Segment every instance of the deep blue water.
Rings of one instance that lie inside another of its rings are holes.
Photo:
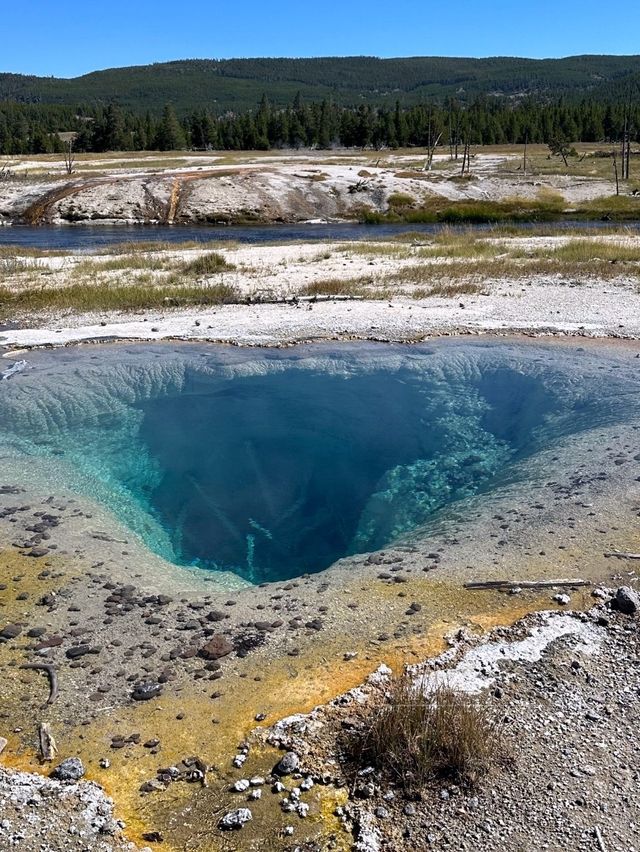
[[[517,463],[568,437],[640,417],[640,390],[633,363],[576,349],[524,345],[447,342],[413,347],[362,345],[302,347],[292,350],[243,351],[200,345],[87,348],[29,355],[30,368],[0,383],[0,451],[7,458],[24,458],[24,467],[44,481],[52,474],[38,471],[38,460],[53,464],[55,483],[102,502],[161,556],[180,564],[233,572],[255,583],[322,570],[343,556],[377,550],[420,529],[437,511],[476,494],[490,491],[514,477]]]
[[[155,241],[171,243],[187,241],[236,241],[241,243],[256,244],[277,241],[299,242],[309,240],[355,240],[382,239],[407,233],[428,234],[436,233],[442,229],[467,231],[472,230],[484,231],[492,229],[490,224],[468,224],[457,226],[438,224],[405,224],[397,223],[366,225],[357,223],[229,226],[138,225],[97,223],[97,224],[21,226],[0,227],[0,244],[52,250],[88,251],[123,242]],[[558,230],[575,227],[598,229],[611,226],[612,222],[559,220],[551,225]],[[513,226],[524,231],[541,226],[539,223],[519,223]],[[640,230],[640,222],[624,222],[619,226],[634,231]]]

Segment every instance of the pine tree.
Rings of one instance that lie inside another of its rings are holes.
[[[184,131],[178,120],[174,109],[171,104],[166,104],[163,110],[162,117],[158,126],[155,139],[157,150],[166,151],[180,150],[186,148],[186,140]]]

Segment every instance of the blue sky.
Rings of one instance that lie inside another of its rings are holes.
[[[640,1],[622,0],[608,4],[598,0],[535,0],[529,4],[503,0],[458,0],[457,4],[414,0],[394,0],[378,4],[375,0],[279,0],[223,0],[152,0],[93,0],[57,2],[50,0],[0,0],[2,39],[0,70],[42,75],[75,76],[96,69],[182,58],[219,58],[241,56],[377,55],[382,56],[437,55],[477,56],[512,55],[538,57],[591,53],[640,53]]]

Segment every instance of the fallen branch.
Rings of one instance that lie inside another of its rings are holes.
[[[556,579],[552,580],[530,581],[508,581],[504,580],[486,581],[472,581],[464,583],[464,588],[472,590],[492,589],[501,590],[510,590],[515,588],[528,589],[538,589],[551,588],[559,586],[578,587],[588,586],[592,585],[591,581],[579,579]]]
[[[640,553],[636,553],[613,551],[603,553],[605,558],[613,557],[621,559],[640,559]]]
[[[594,831],[600,852],[607,852],[606,848],[600,828],[596,826]]]
[[[47,702],[47,704],[52,704],[58,696],[58,687],[57,674],[54,668],[51,664],[39,663],[28,663],[20,666],[21,669],[41,670],[46,672],[49,678],[50,692]]]

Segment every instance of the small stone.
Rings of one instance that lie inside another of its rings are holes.
[[[205,645],[200,648],[199,652],[199,656],[207,660],[216,660],[229,654],[234,650],[234,646],[229,641],[226,637],[221,634],[215,634]]]
[[[221,830],[239,830],[248,822],[252,820],[252,812],[247,808],[242,808],[226,813],[220,820],[218,824]]]
[[[85,770],[82,761],[78,758],[73,757],[64,760],[51,772],[51,777],[57,780],[70,782],[77,781],[84,776]]]
[[[90,653],[91,649],[89,645],[78,645],[70,648],[66,651],[66,655],[68,659],[76,659],[80,657],[84,656]]]
[[[569,595],[560,593],[553,596],[553,600],[562,605],[568,605],[571,599]]]
[[[250,782],[246,779],[242,779],[235,782],[232,787],[233,791],[238,792],[245,792],[250,786]]]
[[[147,842],[160,843],[164,841],[164,836],[158,831],[150,831],[142,834],[143,840]]]
[[[3,752],[8,744],[8,740],[4,737],[0,737],[0,755]]]
[[[19,625],[15,624],[7,624],[0,632],[0,637],[4,639],[10,640],[18,637],[22,631],[22,629]]]
[[[290,775],[298,769],[300,762],[298,755],[294,752],[290,751],[285,754],[282,758],[275,766],[273,770],[274,774],[282,776]]]
[[[640,598],[635,590],[628,586],[624,586],[617,589],[613,602],[613,606],[618,610],[624,614],[633,615],[640,610]]]
[[[142,682],[135,685],[132,695],[133,700],[138,701],[144,701],[152,699],[159,696],[162,692],[162,684],[151,682]]]

